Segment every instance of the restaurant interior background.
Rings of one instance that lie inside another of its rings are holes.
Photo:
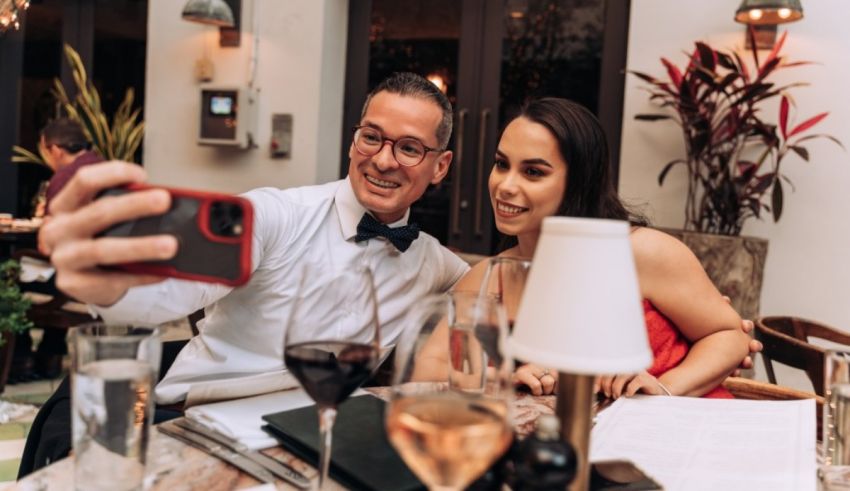
[[[40,180],[48,177],[45,169],[8,164],[10,145],[20,143],[33,150],[38,130],[51,110],[43,95],[54,76],[69,77],[61,61],[61,40],[80,46],[109,112],[129,85],[136,88],[147,126],[140,158],[155,183],[236,193],[260,186],[290,187],[330,181],[344,173],[351,123],[357,120],[364,93],[390,70],[406,68],[441,77],[458,109],[464,109],[462,168],[459,185],[455,175],[414,210],[427,229],[450,246],[487,254],[497,241],[489,217],[484,184],[501,122],[522,97],[511,89],[532,79],[535,93],[575,98],[600,114],[618,155],[620,192],[633,203],[643,206],[655,225],[677,227],[683,224],[684,173],[671,172],[662,188],[656,181],[661,166],[684,152],[676,125],[636,123],[633,115],[653,110],[638,78],[621,76],[620,67],[662,75],[660,56],[681,65],[696,39],[726,49],[743,50],[745,28],[732,20],[740,0],[607,0],[437,0],[241,0],[241,38],[238,47],[219,47],[219,29],[181,20],[182,0],[33,0],[22,29],[0,37],[0,212],[24,213]],[[788,193],[782,221],[748,222],[743,233],[770,239],[761,306],[763,315],[795,315],[850,329],[850,312],[843,297],[850,289],[850,265],[846,254],[850,223],[842,213],[850,207],[848,153],[825,141],[810,144],[811,162],[790,162],[784,167],[796,190]],[[805,19],[779,28],[790,32],[784,53],[795,60],[810,60],[818,63],[777,73],[778,82],[810,82],[794,94],[802,114],[831,111],[818,130],[850,145],[850,116],[847,91],[849,31],[844,16],[845,0],[804,1]],[[197,138],[200,92],[194,64],[203,57],[212,61],[214,85],[256,88],[255,148],[243,149],[198,145]],[[524,26],[538,15],[547,16],[559,44],[544,56],[521,58]],[[272,114],[292,115],[292,148],[288,158],[272,158]],[[804,376],[791,383],[779,373],[782,383],[809,389]]]

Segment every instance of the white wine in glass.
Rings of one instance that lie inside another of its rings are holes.
[[[462,490],[486,471],[508,448],[513,437],[509,407],[513,392],[510,381],[511,359],[504,351],[506,324],[503,306],[491,297],[478,298],[475,293],[456,293],[446,296],[430,298],[411,309],[406,332],[397,346],[396,372],[386,423],[389,440],[413,472],[432,490]],[[466,343],[464,350],[452,350],[447,344],[445,348],[455,360],[419,356],[435,329],[464,329],[476,341]],[[483,365],[486,369],[479,390],[470,390],[449,381],[454,370],[449,365],[458,362],[466,366]],[[441,363],[447,366],[432,366]]]

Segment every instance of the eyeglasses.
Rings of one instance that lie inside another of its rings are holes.
[[[411,137],[406,137],[395,140],[387,138],[377,129],[367,126],[356,126],[354,129],[354,144],[356,149],[362,154],[366,156],[373,156],[379,153],[382,149],[385,142],[390,142],[392,145],[393,156],[400,165],[410,167],[418,165],[422,162],[428,152],[440,152],[444,149],[426,147],[423,143],[416,139]]]

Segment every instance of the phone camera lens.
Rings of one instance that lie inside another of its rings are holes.
[[[210,207],[209,226],[211,232],[216,235],[227,237],[238,237],[244,232],[242,210],[240,206],[234,203],[222,202],[213,202]]]

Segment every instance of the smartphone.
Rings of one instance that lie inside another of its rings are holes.
[[[100,196],[115,196],[148,189],[164,189],[171,194],[172,202],[171,208],[163,215],[147,217],[117,224],[99,233],[99,237],[133,237],[164,234],[175,236],[179,242],[176,256],[169,260],[132,263],[115,266],[116,268],[134,273],[149,274],[236,286],[242,285],[250,279],[253,211],[250,201],[240,197],[220,193],[135,184],[103,191]]]
[[[644,473],[633,462],[625,460],[596,461],[591,464],[591,476],[590,491],[650,491],[663,490],[662,486]]]

